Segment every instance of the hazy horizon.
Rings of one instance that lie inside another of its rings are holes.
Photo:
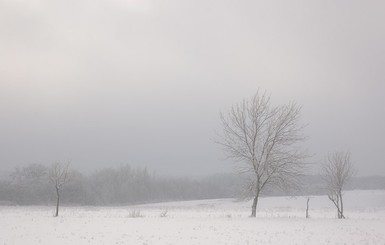
[[[275,1],[189,1],[103,0],[91,1],[1,0],[0,6],[0,170],[8,171],[32,163],[50,164],[56,161],[71,160],[72,168],[87,171],[127,164],[144,167],[163,175],[199,176],[233,171],[234,163],[224,159],[223,151],[212,140],[221,128],[219,112],[226,112],[231,105],[251,96],[259,89],[267,91],[276,105],[294,101],[302,106],[302,123],[307,125],[304,133],[309,137],[304,146],[312,156],[310,162],[319,163],[331,152],[338,150],[349,150],[359,176],[385,175],[385,95],[385,14],[385,1]]]

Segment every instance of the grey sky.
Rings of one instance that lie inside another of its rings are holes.
[[[56,160],[72,159],[73,168],[84,170],[127,164],[143,166],[162,174],[183,175],[198,175],[232,171],[232,163],[222,160],[223,153],[211,140],[220,126],[218,114],[243,98],[251,96],[258,88],[267,90],[275,103],[285,103],[293,99],[303,106],[303,123],[308,123],[306,148],[314,154],[313,161],[321,161],[329,151],[350,149],[360,175],[385,174],[385,68],[385,3],[381,1],[214,1],[78,0],[56,1],[48,0],[0,0],[0,169],[12,169],[17,166],[35,162],[48,164]]]

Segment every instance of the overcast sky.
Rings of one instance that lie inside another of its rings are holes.
[[[220,129],[219,112],[262,89],[271,94],[273,103],[280,104],[294,100],[303,106],[302,122],[307,125],[306,132],[308,139],[305,146],[313,156],[312,162],[319,162],[330,152],[336,150],[350,150],[360,175],[385,174],[385,1],[306,1],[224,1],[196,0],[192,1],[170,0],[155,1],[139,0],[0,0],[0,169],[11,170],[15,167],[33,163],[49,164],[57,160],[71,160],[73,168],[85,171],[128,164],[146,167],[160,174],[177,175],[203,175],[232,171],[234,165],[229,161],[224,161],[221,149],[211,140]]]

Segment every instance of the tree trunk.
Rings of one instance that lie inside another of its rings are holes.
[[[332,201],[335,206],[337,210],[337,215],[338,219],[341,219],[342,218],[341,214],[340,205],[340,196],[338,192],[334,195],[335,194],[331,195],[328,195],[328,198]]]
[[[59,206],[60,196],[59,190],[60,189],[56,188],[57,200],[56,206],[56,210],[55,217],[58,217],[59,210]]]
[[[339,220],[341,217],[340,205],[339,196],[337,193],[336,198],[336,204],[335,204],[337,208],[337,216]]]
[[[340,190],[339,194],[340,202],[340,219],[343,219],[341,218],[345,219],[345,216],[343,214],[343,202],[342,197],[342,193]]]
[[[258,202],[259,195],[259,191],[257,191],[256,195],[253,200],[252,209],[251,217],[256,217],[256,210]]]
[[[309,213],[308,215],[309,207],[309,203],[310,199],[308,196],[307,200],[306,213],[306,218],[309,218]]]

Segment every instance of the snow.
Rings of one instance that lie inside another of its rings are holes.
[[[344,194],[346,220],[336,220],[336,212],[331,203],[325,196],[315,196],[310,198],[310,219],[305,219],[306,197],[268,197],[260,199],[258,209],[257,218],[249,218],[251,202],[244,202],[230,199],[206,200],[162,203],[121,207],[62,207],[58,218],[53,217],[54,207],[0,207],[0,245],[23,244],[136,244],[142,245],[152,244],[304,244],[385,244],[385,189],[375,191],[351,191]],[[134,210],[140,212],[140,217],[133,218],[131,214]]]

